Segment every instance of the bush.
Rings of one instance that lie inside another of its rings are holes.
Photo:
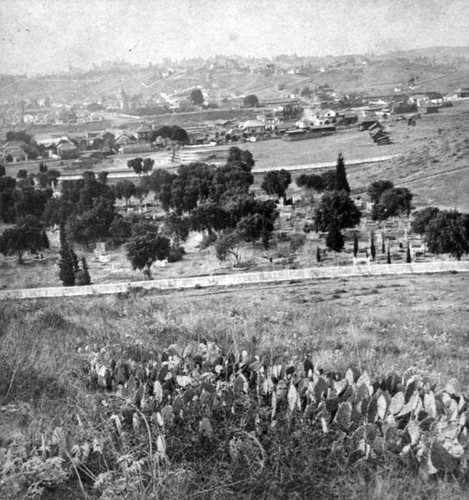
[[[167,259],[169,263],[177,262],[178,261],[182,260],[182,259],[186,252],[185,251],[184,247],[180,246],[178,247],[173,247],[171,248]]]

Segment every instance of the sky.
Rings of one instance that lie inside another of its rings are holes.
[[[206,58],[219,54],[270,58],[280,54],[313,55],[317,56],[376,53],[436,46],[469,46],[469,0],[0,0],[0,72],[15,74],[43,74],[63,71],[71,67],[88,68],[103,61],[123,60],[139,64],[158,63],[165,58],[176,60],[200,56]]]

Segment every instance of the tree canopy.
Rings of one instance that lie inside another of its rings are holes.
[[[169,255],[171,247],[169,239],[163,236],[158,233],[158,227],[154,224],[146,222],[142,222],[135,227],[130,241],[126,244],[127,257],[135,271],[137,269],[142,271],[146,277],[151,278],[151,268],[154,262],[158,260],[165,260]]]
[[[259,104],[259,100],[257,96],[253,94],[251,94],[244,97],[244,106],[247,107],[257,107]]]
[[[277,171],[270,171],[265,174],[261,187],[267,194],[276,195],[280,198],[282,197],[286,200],[286,191],[291,182],[291,174],[287,171],[283,169]]]
[[[6,229],[0,237],[0,252],[6,255],[11,255],[16,254],[18,257],[18,262],[22,264],[24,252],[36,253],[45,249],[49,246],[41,221],[36,217],[32,215],[26,215],[25,217],[18,219],[16,226]]]
[[[373,220],[385,220],[391,217],[394,217],[404,213],[408,216],[412,209],[412,203],[413,195],[408,188],[393,188],[384,190],[379,198],[378,202],[373,205],[372,216]]]
[[[463,255],[469,252],[469,214],[462,214],[457,211],[440,211],[433,216],[429,221],[425,229],[425,240],[428,246],[429,251],[436,254],[442,254],[447,253],[455,257],[460,260]]]
[[[320,204],[315,210],[315,214],[314,219],[320,231],[328,231],[331,225],[335,225],[340,229],[342,229],[356,226],[360,221],[361,215],[360,211],[345,191],[326,191],[321,200]]]
[[[368,188],[367,193],[372,203],[378,203],[381,196],[386,190],[395,188],[393,182],[388,180],[380,180],[372,183]]]
[[[202,92],[199,88],[195,88],[197,89],[192,90],[191,95],[191,102],[196,105],[203,105],[204,101],[205,101],[204,96]]]

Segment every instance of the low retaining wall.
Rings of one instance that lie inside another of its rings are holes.
[[[157,290],[173,290],[206,287],[226,286],[302,280],[342,277],[417,274],[437,273],[454,271],[459,272],[469,272],[469,261],[455,262],[436,261],[427,263],[367,265],[344,267],[317,267],[305,269],[270,271],[251,273],[241,273],[226,275],[199,276],[193,277],[104,284],[70,287],[57,287],[9,290],[0,291],[0,300],[82,296],[112,294],[128,292],[134,289]]]

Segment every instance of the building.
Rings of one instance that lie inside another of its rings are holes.
[[[133,131],[133,133],[136,138],[138,142],[151,142],[152,134],[153,134],[153,130],[150,126],[146,125],[141,125],[140,127]]]
[[[73,144],[65,141],[60,143],[57,146],[57,155],[62,159],[74,159],[79,157],[79,152],[77,147]]]
[[[440,106],[429,103],[425,103],[418,107],[418,109],[421,113],[426,114],[433,114],[438,113]]]
[[[461,87],[455,91],[456,98],[460,99],[465,98],[469,98],[469,87]]]
[[[257,120],[249,120],[239,125],[241,126],[239,127],[246,133],[253,134],[257,134],[264,133],[265,131],[265,125],[264,123]]]
[[[0,157],[1,161],[15,163],[22,162],[27,160],[27,154],[23,148],[27,146],[23,141],[10,141],[5,144],[1,147]]]

